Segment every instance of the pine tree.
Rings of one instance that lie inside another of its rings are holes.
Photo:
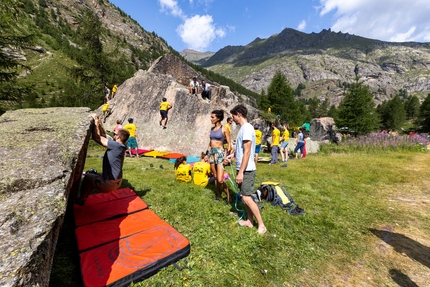
[[[404,108],[404,106],[398,94],[394,98],[389,101],[388,100],[387,108],[386,113],[387,111],[387,120],[386,124],[388,129],[394,130],[398,130],[404,123],[406,120],[406,112]]]
[[[309,113],[312,118],[315,118],[319,116],[318,105],[319,107],[319,101],[315,96],[309,100],[308,109]]]
[[[75,59],[79,65],[68,70],[74,81],[73,82],[64,83],[65,88],[65,92],[62,96],[62,100],[63,105],[72,106],[88,106],[91,108],[95,108],[99,106],[103,103],[104,94],[103,93],[105,85],[107,85],[107,77],[111,74],[112,68],[112,62],[103,51],[103,46],[101,40],[103,29],[101,21],[95,13],[88,9],[79,19],[80,26],[78,30],[78,38],[81,49],[75,54]]]
[[[418,97],[414,95],[415,96],[412,96],[408,97],[404,105],[405,105],[406,114],[408,119],[414,119],[418,116],[420,107],[420,105]]]
[[[428,94],[428,95],[421,105],[420,108],[420,116],[419,116],[422,127],[426,132],[429,132],[430,130],[430,94]]]
[[[347,127],[351,130],[353,130],[358,134],[366,134],[376,129],[380,123],[374,107],[373,97],[368,87],[364,85],[356,79],[356,83],[353,83],[347,88],[345,96],[339,106],[338,113],[338,127]]]
[[[23,11],[19,1],[13,0],[2,0],[0,3],[0,90],[2,91],[0,95],[0,114],[4,112],[7,108],[17,104],[22,108],[22,103],[25,97],[29,97],[32,93],[30,87],[19,85],[16,80],[18,75],[19,69],[24,69],[29,70],[29,68],[21,64],[13,55],[14,52],[32,45],[34,39],[33,35],[20,35],[15,29],[15,22],[18,21],[20,15]]]
[[[270,102],[268,97],[264,89],[261,90],[261,95],[258,102],[258,106],[260,110],[267,111],[268,107],[270,106]]]
[[[328,111],[327,114],[328,117],[332,117],[336,122],[337,116],[337,110],[335,105],[332,105]]]
[[[269,102],[272,107],[272,112],[281,115],[281,119],[293,125],[297,125],[301,124],[302,120],[302,114],[295,100],[292,88],[290,86],[285,76],[282,72],[278,70],[275,74],[267,90],[268,98]]]

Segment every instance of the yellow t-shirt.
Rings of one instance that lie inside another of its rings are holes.
[[[272,132],[272,146],[276,146],[279,145],[280,131],[275,127],[273,131]]]
[[[103,105],[102,108],[102,112],[106,112],[108,109],[110,104],[108,103],[107,103]]]
[[[161,102],[160,105],[160,110],[162,110],[167,111],[170,104],[170,103],[166,101],[167,102]]]
[[[231,132],[231,129],[230,124],[227,123],[223,126],[226,126],[229,132]]]
[[[210,164],[205,162],[195,162],[193,168],[193,181],[195,185],[201,186],[205,187],[208,183],[209,180],[208,175],[209,177],[211,171],[210,166]]]
[[[256,145],[257,145],[261,144],[262,132],[259,130],[255,130],[256,141]]]
[[[117,89],[117,85],[114,85],[112,89],[112,92],[116,93]]]
[[[289,131],[287,130],[285,130],[282,135],[282,140],[284,141],[288,141],[289,139]]]
[[[192,178],[190,174],[191,170],[192,170],[190,165],[188,164],[182,164],[178,166],[178,167],[175,171],[176,176],[176,180],[184,182],[190,182]]]
[[[136,127],[133,123],[129,123],[127,124],[122,128],[126,130],[130,133],[130,137],[136,137]]]

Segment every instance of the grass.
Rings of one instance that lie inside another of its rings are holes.
[[[398,286],[391,270],[408,270],[409,280],[426,280],[430,281],[429,274],[422,279],[414,278],[423,269],[430,268],[430,262],[414,265],[406,260],[402,254],[380,254],[375,247],[382,241],[374,234],[388,226],[393,230],[404,233],[415,242],[429,239],[430,231],[428,201],[429,192],[427,188],[430,174],[427,163],[430,159],[430,153],[405,150],[401,152],[391,151],[372,152],[326,153],[322,155],[310,155],[304,160],[290,160],[287,168],[259,163],[257,167],[256,189],[262,181],[279,181],[287,188],[295,200],[307,212],[306,216],[294,217],[278,207],[263,202],[262,216],[269,231],[265,236],[259,236],[255,230],[238,226],[234,208],[221,202],[213,203],[214,189],[175,182],[173,164],[165,160],[149,158],[132,159],[126,158],[124,166],[124,186],[130,187],[147,202],[151,209],[191,241],[191,253],[187,258],[178,262],[179,266],[188,267],[180,271],[170,265],[144,281],[135,283],[130,286],[262,286]],[[69,212],[61,232],[51,278],[51,286],[80,286],[78,259],[74,251],[72,219]],[[92,167],[101,170],[102,150],[98,148],[91,148],[85,169]],[[421,203],[421,208],[410,208],[410,202]],[[148,168],[152,162],[154,168]],[[398,198],[407,198],[406,202]]]

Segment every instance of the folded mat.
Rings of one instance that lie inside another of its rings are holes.
[[[190,253],[190,245],[188,239],[159,217],[151,210],[147,209],[147,204],[129,189],[121,189],[111,193],[90,195],[84,206],[75,205],[75,222],[86,223],[77,227],[75,231],[81,264],[81,269],[84,286],[128,286],[131,282],[150,277],[164,267],[177,261]],[[91,221],[86,212],[92,213],[95,219]],[[95,213],[106,214],[100,217]],[[129,202],[129,206],[125,207],[127,201]],[[109,203],[117,203],[110,205],[105,205]],[[95,206],[106,206],[101,208]]]

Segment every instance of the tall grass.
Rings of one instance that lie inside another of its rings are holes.
[[[379,133],[372,133],[355,137],[349,136],[345,136],[339,145],[322,145],[321,148],[324,153],[339,152],[358,152],[356,151],[369,152],[394,151],[400,152],[403,151],[425,151],[430,142],[429,138],[418,134],[404,135],[391,134],[389,133],[381,132]]]
[[[329,156],[310,155],[303,160],[289,160],[287,168],[276,165],[258,164],[255,188],[263,181],[277,181],[282,183],[290,192],[297,204],[306,210],[306,216],[295,217],[278,207],[263,202],[262,215],[269,232],[262,236],[258,235],[257,230],[238,226],[235,208],[222,202],[213,202],[215,195],[213,186],[205,188],[175,181],[172,163],[162,159],[144,158],[136,159],[125,158],[123,186],[131,187],[162,218],[189,239],[191,243],[191,253],[186,259],[177,263],[184,268],[180,271],[170,265],[153,276],[141,282],[136,282],[130,286],[329,286],[353,286],[339,281],[338,274],[352,274],[358,261],[364,269],[372,270],[373,281],[364,286],[393,286],[385,271],[392,262],[386,262],[371,251],[376,238],[369,230],[376,229],[385,224],[406,228],[412,222],[425,233],[430,234],[430,227],[427,223],[429,212],[407,210],[396,206],[389,200],[391,192],[405,186],[411,186],[405,192],[404,197],[412,195],[417,188],[428,196],[425,179],[430,177],[430,170],[414,167],[414,161],[428,162],[430,155],[404,148],[400,151],[388,150],[382,153],[368,153],[363,150],[356,149],[347,153],[333,153]],[[51,279],[51,286],[76,286],[79,282],[79,267],[76,253],[65,251],[74,249],[72,218],[69,214],[62,230]],[[89,152],[94,156],[87,159],[86,168],[101,169],[101,159],[95,156],[103,154],[101,149],[93,149]]]

